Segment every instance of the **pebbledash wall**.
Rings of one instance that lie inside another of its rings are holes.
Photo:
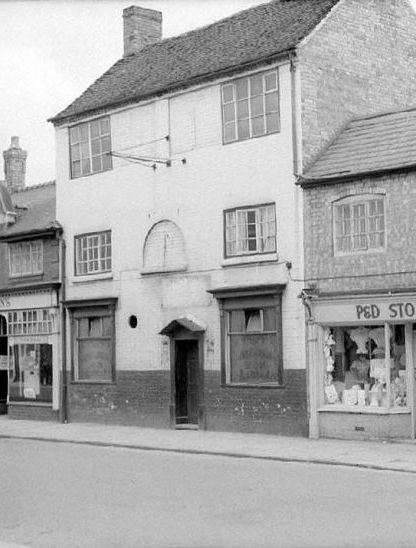
[[[222,135],[220,81],[179,94],[111,112],[112,150],[118,151],[152,141],[158,142],[139,148],[142,155],[173,158],[172,167],[161,166],[156,171],[113,157],[113,170],[70,180],[68,127],[57,127],[57,216],[64,227],[67,247],[67,301],[116,297],[116,371],[114,384],[72,383],[69,373],[68,402],[69,420],[94,420],[169,428],[170,380],[169,338],[158,334],[171,321],[190,314],[206,328],[204,336],[204,400],[207,428],[307,435],[307,418],[304,331],[304,311],[298,296],[302,283],[291,281],[285,263],[291,261],[293,278],[301,278],[302,257],[296,224],[299,214],[293,175],[291,81],[289,62],[278,66],[280,93],[280,133],[224,145]],[[221,353],[220,318],[218,303],[208,290],[224,287],[282,284],[283,362],[283,387],[222,387],[220,375]],[[276,203],[277,254],[224,259],[223,211],[231,207]],[[150,273],[143,270],[143,252],[146,236],[155,223],[164,220],[175,222],[182,232],[186,251],[186,271]],[[107,275],[82,277],[74,276],[74,235],[112,229],[112,273]],[[137,315],[139,325],[134,329],[127,323],[131,315]],[[71,361],[70,343],[67,358]]]
[[[412,61],[416,54],[416,14],[410,3],[405,0],[341,0],[332,10],[329,16],[299,45],[298,54],[301,71],[302,140],[303,166],[309,165],[336,135],[350,118],[415,105],[416,89],[415,65]]]

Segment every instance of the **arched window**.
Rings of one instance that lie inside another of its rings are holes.
[[[173,221],[165,220],[157,223],[153,226],[147,235],[144,246],[143,259],[143,267],[145,272],[161,272],[185,270],[187,266],[184,237],[179,227]]]
[[[334,202],[334,246],[335,254],[338,255],[372,251],[383,251],[386,245],[385,216],[385,197],[381,194],[361,194],[346,197]]]

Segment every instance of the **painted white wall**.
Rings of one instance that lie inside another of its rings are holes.
[[[119,158],[113,158],[113,169],[104,173],[70,180],[68,130],[64,127],[57,129],[57,217],[63,226],[67,247],[67,300],[115,296],[119,298],[116,316],[117,345],[116,350],[117,368],[123,370],[150,370],[170,367],[167,346],[158,332],[172,319],[191,313],[207,326],[205,364],[208,369],[220,369],[220,328],[217,302],[205,290],[225,286],[273,283],[287,283],[283,298],[283,338],[284,368],[289,369],[305,368],[304,347],[304,312],[298,296],[302,283],[289,280],[285,265],[276,262],[259,263],[259,257],[223,260],[223,209],[272,202],[276,202],[278,261],[291,261],[296,272],[301,263],[299,233],[295,227],[299,205],[294,184],[293,167],[291,93],[289,64],[279,66],[281,133],[225,145],[222,141],[220,84],[216,83],[146,104],[111,113],[112,149],[117,152],[174,158],[171,168],[161,165],[156,171]],[[186,240],[187,272],[142,275],[142,252],[147,233],[154,224],[167,218],[179,226]],[[112,228],[113,270],[111,278],[75,280],[73,270],[74,235]],[[128,316],[138,314],[138,329],[128,327]],[[255,259],[254,264],[240,264]]]

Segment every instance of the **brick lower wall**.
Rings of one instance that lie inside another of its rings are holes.
[[[249,388],[221,387],[219,371],[205,371],[204,376],[204,385],[206,421],[208,430],[247,432],[308,436],[306,400],[306,375],[304,370],[291,370],[285,372],[285,388]],[[169,412],[170,398],[170,371],[148,371],[136,372],[118,371],[116,383],[109,385],[85,384],[69,384],[68,397],[68,412],[70,421],[101,422],[159,428],[170,428]]]
[[[10,403],[8,406],[8,415],[10,419],[32,420],[45,421],[59,421],[59,416],[58,411],[53,410],[51,407],[40,406],[34,405],[22,405]]]

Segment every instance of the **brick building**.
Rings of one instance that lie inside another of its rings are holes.
[[[18,137],[13,137],[10,148],[4,152],[4,163],[5,181],[0,183],[0,402],[2,413],[8,412],[12,418],[53,419],[58,417],[59,404],[60,352],[60,276],[59,253],[61,227],[55,220],[55,182],[25,187],[25,166],[27,153],[20,148]]]
[[[414,237],[416,226],[414,213],[416,206],[416,108],[365,117],[351,121],[320,157],[303,175],[300,182],[304,189],[305,221],[305,264],[306,278],[305,303],[309,311],[309,348],[311,412],[311,424],[314,435],[363,439],[364,438],[415,437],[414,373],[416,332],[416,246]]]
[[[65,231],[67,258],[66,302],[69,338],[65,378],[68,382],[68,411],[70,420],[99,420],[165,427],[193,427],[307,435],[308,426],[304,309],[298,296],[303,286],[303,208],[301,191],[294,179],[352,115],[409,103],[415,90],[408,50],[416,51],[415,15],[407,1],[301,0],[276,0],[183,35],[161,40],[161,13],[132,6],[124,11],[124,56],[76,100],[52,119],[56,129],[57,171],[57,216]]]

